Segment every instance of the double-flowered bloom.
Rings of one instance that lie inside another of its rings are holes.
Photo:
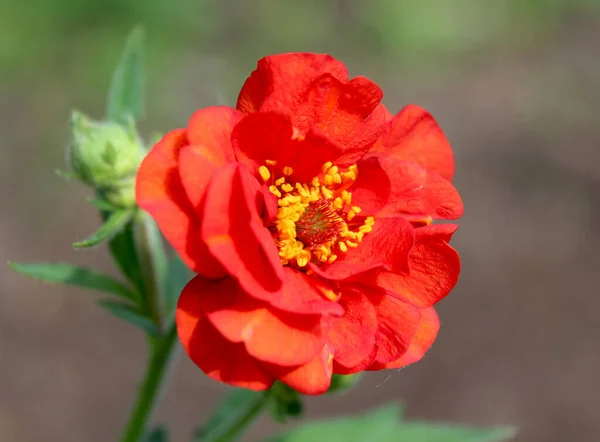
[[[260,60],[240,92],[236,108],[211,107],[195,111],[185,129],[172,130],[155,145],[141,165],[137,179],[137,203],[154,217],[164,235],[197,276],[182,291],[177,310],[177,324],[180,340],[191,359],[211,378],[236,386],[257,390],[268,389],[277,379],[306,394],[321,394],[328,389],[332,375],[401,367],[419,360],[433,343],[440,325],[433,305],[447,295],[457,282],[460,267],[458,253],[448,244],[458,225],[431,222],[459,218],[464,212],[460,196],[451,183],[455,165],[451,147],[434,119],[425,110],[410,104],[394,116],[380,103],[383,93],[375,83],[363,77],[349,78],[344,64],[327,55],[298,53],[270,56]]]

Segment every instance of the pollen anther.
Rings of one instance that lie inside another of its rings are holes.
[[[321,174],[313,178],[309,183],[289,182],[285,180],[293,174],[293,168],[285,165],[281,170],[284,176],[278,177],[268,190],[278,198],[278,210],[273,223],[274,231],[273,236],[277,246],[282,264],[305,268],[311,262],[317,264],[332,264],[350,249],[358,247],[365,234],[370,232],[375,221],[373,217],[360,218],[358,223],[354,219],[361,211],[360,207],[351,205],[353,195],[347,190],[356,179],[358,172],[356,164],[342,171],[331,162],[326,162],[321,169]],[[259,173],[265,182],[271,180],[271,171],[265,166],[259,166]],[[270,160],[265,162],[269,166],[277,165],[275,161]],[[308,269],[307,274],[313,270]]]
[[[270,172],[267,167],[263,165],[264,166],[260,166],[258,170],[261,177],[264,181],[268,181],[269,180],[271,176]]]

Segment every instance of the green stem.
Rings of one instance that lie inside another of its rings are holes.
[[[142,212],[138,212],[134,224],[135,246],[138,256],[143,285],[140,289],[142,297],[142,306],[154,321],[161,331],[161,336],[153,338],[149,337],[151,355],[145,376],[139,389],[138,397],[120,442],[140,442],[147,433],[152,413],[156,406],[167,370],[171,362],[176,344],[177,333],[175,324],[171,321],[168,330],[164,329],[165,315],[162,303],[166,268],[166,258],[164,254],[164,248],[155,225],[148,215]]]
[[[257,415],[258,416],[270,399],[270,390],[268,390],[263,393],[261,397],[246,410],[246,412],[239,416],[239,418],[235,420],[230,427],[226,429],[212,440],[215,442],[229,442],[245,430]]]
[[[177,334],[175,325],[172,325],[168,331],[160,340],[154,348],[147,370],[145,377],[140,387],[138,397],[129,419],[128,423],[122,435],[121,442],[139,442],[148,430],[148,423],[158,400],[159,395],[169,364],[172,359]]]
[[[163,313],[163,301],[164,279],[166,268],[166,260],[163,245],[160,241],[160,237],[152,220],[146,213],[139,211],[135,222],[135,242],[140,264],[140,269],[143,276],[143,301],[145,305],[145,309],[158,326],[161,331],[163,331],[164,322]]]

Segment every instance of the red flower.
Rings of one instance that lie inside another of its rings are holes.
[[[383,94],[376,84],[362,76],[350,79],[343,64],[327,55],[287,54],[263,58],[241,90],[236,109],[214,106],[195,112],[186,128],[169,132],[150,152],[140,168],[137,181],[137,203],[154,217],[162,231],[186,263],[198,274],[181,293],[177,313],[178,334],[190,358],[211,378],[233,385],[262,391],[278,379],[305,394],[319,394],[327,391],[332,374],[401,367],[419,360],[434,341],[440,324],[432,306],[450,292],[458,278],[460,257],[448,243],[457,226],[448,224],[431,225],[433,219],[454,219],[462,216],[462,201],[450,181],[454,171],[453,151],[438,125],[426,111],[412,104],[393,117],[380,102]]]

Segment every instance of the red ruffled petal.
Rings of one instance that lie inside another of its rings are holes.
[[[345,279],[366,271],[379,267],[395,271],[408,269],[408,255],[414,243],[413,227],[407,220],[401,217],[376,219],[373,230],[364,236],[358,247],[354,248],[348,248],[347,252],[339,254],[337,260],[331,265],[318,266],[310,262],[309,267],[318,275],[325,278],[338,280]]]
[[[376,345],[378,349],[375,362],[386,363],[393,361],[397,359],[406,352],[417,330],[420,318],[420,311],[415,307],[407,303],[390,296],[377,294],[372,292],[369,297],[374,304],[377,313],[378,329],[376,336]]]
[[[441,224],[422,227],[415,229],[415,244],[408,257],[409,268],[408,272],[392,272],[376,270],[360,276],[361,283],[384,291],[408,302],[420,308],[432,306],[448,295],[457,283],[460,271],[460,258],[456,250],[448,244],[450,238],[459,226],[448,224]]]
[[[237,101],[237,109],[244,113],[273,110],[280,111],[290,111],[296,108],[308,88],[316,78],[324,74],[329,74],[341,81],[346,81],[348,77],[347,71],[343,63],[326,54],[300,53],[288,53],[268,56],[258,61],[257,68],[244,83]]]
[[[302,137],[298,137],[289,118],[281,114],[273,112],[262,112],[246,116],[235,128],[232,136],[235,155],[239,161],[247,165],[250,170],[256,172],[260,166],[265,165],[265,160],[272,160],[278,163],[270,169],[277,172],[273,175],[282,176],[282,169],[287,166],[292,167],[293,171],[291,177],[300,182],[308,182],[320,173],[322,165],[329,161],[333,161],[341,155],[342,151],[324,138],[311,131]]]
[[[256,203],[260,192],[259,184],[240,163],[229,163],[215,173],[208,187],[204,207],[201,234],[210,251],[219,261],[229,274],[238,279],[242,287],[248,292],[262,298],[281,291],[283,282],[283,269],[278,254],[277,248],[267,228],[263,225],[262,214]]]
[[[308,363],[300,366],[291,368],[267,365],[267,369],[276,376],[279,380],[301,393],[307,395],[319,395],[325,393],[329,388],[331,382],[333,363],[333,352],[326,344],[319,353]]]
[[[324,340],[321,329],[321,315],[297,315],[281,311],[255,300],[246,293],[232,277],[216,281],[195,277],[184,289],[184,294],[188,292],[198,294],[196,300],[202,313],[217,330],[229,341],[236,343],[244,343],[248,354],[260,361],[285,366],[300,365],[311,361],[323,346]]]
[[[370,154],[358,164],[358,177],[351,189],[353,203],[362,209],[361,214],[375,214],[379,217],[400,214],[412,220],[416,220],[428,218],[441,219],[456,219],[463,215],[463,205],[459,193],[450,182],[436,173],[428,171],[415,163],[386,156],[380,153]],[[383,178],[382,173],[387,174],[387,180]],[[385,201],[385,207],[380,206]]]
[[[383,96],[381,89],[372,81],[363,77],[357,77],[347,82],[340,81],[329,74],[325,74],[314,81],[300,104],[293,112],[292,122],[301,134],[308,133],[311,128],[317,128],[324,134],[326,138],[343,148],[344,154],[335,160],[335,164],[341,167],[353,164],[361,158],[371,147],[382,132],[385,119],[385,110],[377,109]]]
[[[335,362],[345,367],[354,367],[370,355],[375,345],[375,335],[377,331],[377,317],[375,309],[367,297],[356,290],[349,289],[343,292],[340,301],[345,310],[344,316],[339,318],[329,318],[328,323],[328,339],[335,356]]]
[[[201,206],[206,190],[214,172],[226,164],[224,157],[214,156],[211,150],[207,146],[190,145],[182,148],[179,155],[179,172],[180,178],[189,200],[192,205],[201,216]]]
[[[225,106],[213,106],[196,111],[192,116],[188,124],[187,135],[190,144],[206,147],[213,157],[212,162],[229,162],[234,160],[233,150],[231,144],[231,133],[233,128],[242,118],[243,114],[235,109]]]
[[[180,151],[187,143],[186,132],[182,128],[168,133],[153,147],[141,164],[137,175],[136,188],[136,197],[138,205],[149,213],[157,223],[162,233],[176,250],[186,264],[196,272],[207,277],[222,277],[225,273],[224,269],[210,253],[205,244],[200,241],[200,222],[188,198],[180,179],[178,171],[178,159]]]
[[[215,287],[199,276],[186,286],[179,299],[176,316],[179,337],[186,352],[192,360],[198,366],[211,378],[234,386],[255,390],[267,390],[275,380],[273,376],[260,367],[256,360],[249,355],[242,343],[233,343],[224,338],[208,321],[204,315],[201,306],[201,298],[216,295],[210,291]]]
[[[440,327],[438,315],[433,308],[429,308],[420,310],[420,318],[416,333],[411,342],[408,349],[401,357],[394,361],[384,364],[377,362],[370,366],[367,370],[371,371],[376,370],[397,368],[397,369],[416,362],[421,359],[432,345],[435,340]]]
[[[345,375],[358,373],[363,371],[370,367],[374,362],[377,355],[378,350],[377,345],[374,345],[369,355],[356,365],[352,367],[346,367],[338,363],[334,359],[333,370],[333,374],[338,374]]]
[[[435,172],[448,180],[452,179],[454,172],[454,157],[451,146],[435,119],[424,109],[415,105],[407,105],[386,126],[385,131],[373,146],[372,150],[381,152],[388,156],[401,160],[411,161],[420,165],[430,171]]]
[[[238,111],[225,106],[211,107],[199,110],[194,113],[190,120],[187,132],[187,137],[190,145],[182,148],[179,154],[179,174],[188,197],[193,206],[198,209],[214,171],[235,159],[231,142],[231,134],[234,126],[244,115]]]
[[[315,284],[314,279],[303,273],[289,267],[284,267],[285,278],[282,292],[276,293],[271,293],[251,294],[256,298],[267,302],[271,305],[281,310],[299,314],[325,315],[342,316],[344,313],[344,308],[338,303],[324,298],[321,292]]]

